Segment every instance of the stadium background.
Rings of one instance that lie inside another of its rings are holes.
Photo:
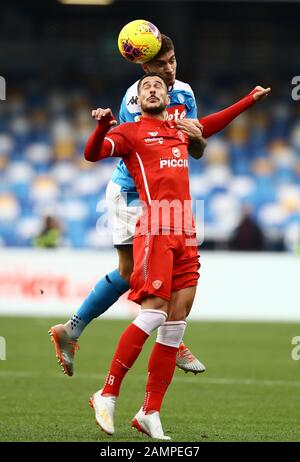
[[[141,75],[140,67],[127,62],[117,53],[116,38],[122,25],[136,16],[149,18],[174,39],[178,63],[178,78],[191,84],[197,99],[199,115],[209,114],[237,101],[258,84],[272,87],[272,96],[241,116],[226,130],[210,139],[204,160],[190,162],[192,199],[204,201],[204,241],[200,246],[202,258],[201,310],[195,309],[191,316],[242,318],[282,317],[299,319],[300,313],[297,297],[297,275],[300,235],[300,103],[292,99],[292,78],[296,75],[299,56],[297,33],[298,2],[289,4],[288,8],[279,3],[157,2],[135,2],[117,1],[108,6],[72,6],[49,0],[42,3],[13,1],[3,5],[1,20],[1,74],[6,80],[6,100],[0,103],[0,243],[3,257],[0,269],[1,312],[21,311],[34,307],[34,313],[67,309],[70,313],[106,268],[115,266],[111,235],[103,211],[97,204],[105,198],[105,189],[117,160],[108,160],[96,165],[83,161],[83,145],[94,126],[89,114],[92,107],[111,106],[117,115],[124,91]],[[49,214],[59,223],[59,247],[66,250],[66,258],[59,253],[49,271],[47,264],[54,254],[37,257],[37,251],[32,255],[29,249],[47,244],[36,240]],[[221,279],[223,284],[220,294],[230,286],[236,268],[236,278],[244,274],[228,302],[212,297],[214,284]],[[246,291],[250,280],[259,285],[266,273],[270,277],[260,285],[258,302],[256,293],[248,299],[248,305],[240,309],[240,299]],[[230,249],[263,251],[272,253],[237,259],[236,254],[225,253]],[[85,279],[76,264],[81,249],[90,250],[87,257]],[[290,308],[283,313],[281,307],[288,293]],[[280,266],[290,277],[283,280],[276,269]],[[212,269],[206,272],[206,260],[213,258]],[[237,228],[246,215],[251,216],[241,229]],[[44,263],[44,268],[31,263],[37,258]],[[71,255],[75,255],[75,264],[66,264]],[[70,267],[77,268],[77,275],[70,276]]]
[[[71,430],[58,431],[53,422],[62,426],[68,416],[55,414],[60,399],[71,406],[72,394],[87,399],[81,385],[86,380],[92,390],[98,384],[94,344],[104,341],[107,351],[103,352],[103,375],[123,324],[116,319],[134,316],[136,306],[122,301],[104,316],[115,320],[96,323],[82,336],[83,347],[78,360],[78,378],[66,389],[56,381],[52,352],[44,336],[53,321],[40,316],[56,316],[55,322],[73,312],[98,278],[116,267],[116,256],[112,248],[111,234],[104,227],[97,204],[103,197],[116,161],[107,160],[96,165],[84,161],[82,155],[84,143],[95,125],[89,115],[91,107],[110,106],[117,113],[125,90],[141,75],[140,67],[125,62],[118,53],[116,43],[118,32],[125,23],[136,18],[147,18],[174,40],[178,65],[177,78],[190,83],[196,96],[199,116],[224,108],[244,96],[256,85],[272,86],[272,95],[241,116],[223,132],[211,138],[203,160],[190,162],[192,197],[204,201],[205,239],[200,248],[202,266],[200,284],[187,335],[192,350],[208,363],[208,376],[188,380],[194,388],[195,413],[188,418],[197,429],[197,408],[209,430],[200,437],[205,440],[299,440],[299,399],[295,393],[300,382],[298,362],[291,359],[292,338],[300,334],[299,272],[300,260],[300,103],[292,99],[292,78],[300,74],[299,20],[300,2],[281,2],[115,1],[109,6],[67,6],[51,0],[41,2],[12,0],[2,4],[0,20],[0,75],[6,79],[6,101],[0,101],[0,315],[0,334],[7,342],[7,361],[0,361],[2,411],[5,418],[0,429],[0,440],[98,440],[98,433],[90,434],[90,416],[75,404]],[[50,214],[59,223],[60,245],[55,249],[43,249],[36,239]],[[254,232],[254,240],[245,240],[236,231],[244,215],[250,216],[249,229]],[[274,321],[279,323],[234,324],[231,320]],[[184,379],[177,378],[176,388],[184,391]],[[205,397],[206,407],[198,396],[198,382]],[[41,404],[48,408],[45,417],[39,414]],[[170,427],[178,416],[171,410]],[[137,385],[130,381],[133,399]],[[179,427],[177,438],[187,438]],[[79,413],[88,423],[76,420]],[[31,393],[24,390],[28,379]],[[250,408],[260,409],[255,416]],[[194,322],[200,319],[214,322]],[[49,399],[44,404],[44,392]]]

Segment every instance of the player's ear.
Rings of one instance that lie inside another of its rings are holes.
[[[171,102],[169,94],[167,94],[167,105],[169,106]]]
[[[149,69],[146,63],[142,63],[141,66],[144,72],[144,73],[148,73],[149,71]]]
[[[141,105],[140,98],[141,97],[137,96],[137,104],[140,106]]]

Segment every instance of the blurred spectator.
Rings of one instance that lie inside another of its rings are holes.
[[[59,225],[56,219],[51,216],[46,216],[44,226],[41,232],[34,240],[34,247],[51,248],[55,248],[61,245],[61,230]]]
[[[231,238],[229,247],[233,250],[242,251],[260,251],[264,250],[264,236],[260,228],[256,222],[252,218],[249,210],[246,210],[242,218],[240,223],[234,232]]]

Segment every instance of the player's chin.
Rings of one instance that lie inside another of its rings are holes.
[[[146,112],[150,114],[158,114],[162,112],[165,108],[163,104],[160,102],[152,102],[154,103],[149,103],[143,106],[145,107],[141,108]]]
[[[174,85],[175,81],[175,74],[170,74],[172,75],[165,76],[165,79],[169,87],[173,85]]]

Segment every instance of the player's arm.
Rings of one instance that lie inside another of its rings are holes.
[[[271,92],[270,88],[265,88],[258,86],[245,97],[236,103],[223,110],[204,117],[198,120],[193,120],[194,123],[199,126],[202,125],[203,129],[202,133],[205,138],[207,138],[222,130],[234,119],[243,112],[247,110],[257,102],[263,99]],[[181,119],[176,124],[179,129],[183,130],[186,124],[186,119]]]
[[[271,92],[271,88],[265,88],[258,86],[253,90],[247,96],[231,106],[223,110],[213,114],[207,116],[200,119],[199,121],[203,126],[203,136],[207,138],[218,132],[222,130],[235,118],[243,112],[250,108],[258,101],[263,99]]]
[[[201,136],[195,139],[191,140],[190,141],[189,149],[189,153],[192,157],[196,159],[200,159],[203,156],[204,152],[205,149],[207,145],[207,141]]]
[[[117,124],[110,108],[105,109],[99,108],[92,111],[92,116],[97,122],[96,128],[87,141],[84,151],[84,156],[86,160],[93,162],[100,160],[107,157],[118,156],[124,156],[124,152],[130,152],[129,143],[126,137],[122,134],[120,129],[108,133],[111,128]]]

